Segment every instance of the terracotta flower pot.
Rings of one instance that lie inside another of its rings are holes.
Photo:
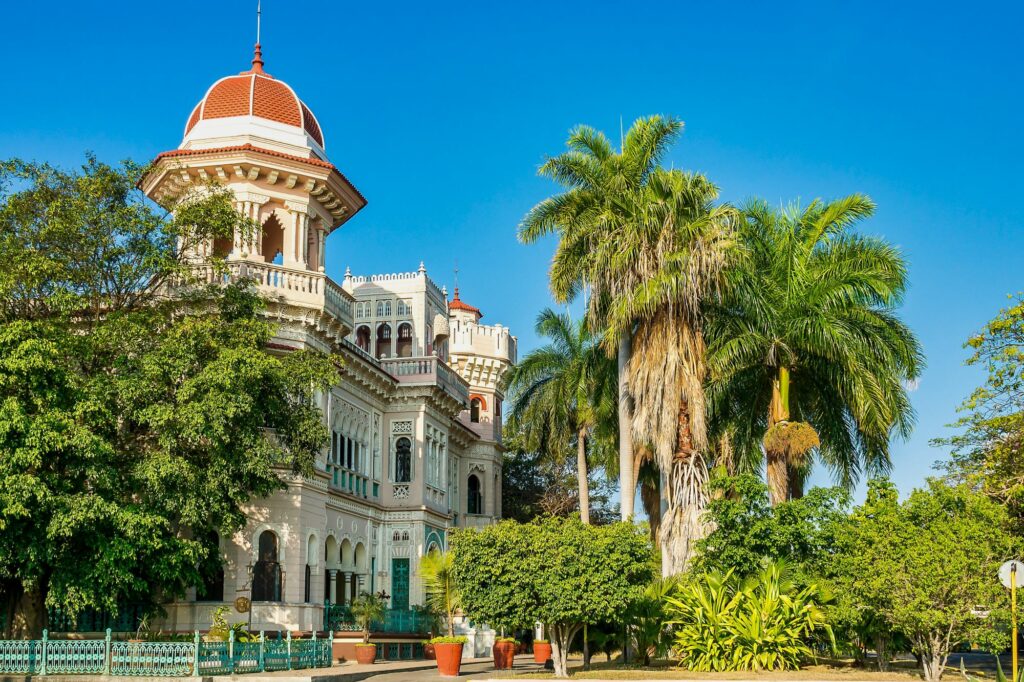
[[[492,650],[494,661],[494,667],[499,670],[508,669],[512,669],[516,650],[516,646],[514,642],[504,641],[498,641],[493,645]]]
[[[534,662],[542,664],[551,658],[552,652],[552,648],[550,642],[541,642],[535,641],[533,645]]]
[[[425,643],[423,648],[425,660],[436,660],[435,644]]]
[[[377,648],[375,644],[357,644],[355,648],[356,655],[356,659],[359,664],[373,664],[376,658]]]
[[[462,643],[436,643],[434,646],[438,670],[441,676],[452,677],[458,676],[461,664],[463,645]]]

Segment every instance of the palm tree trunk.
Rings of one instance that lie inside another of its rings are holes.
[[[637,481],[634,470],[631,423],[632,419],[628,382],[628,365],[631,353],[631,337],[624,333],[618,344],[617,361],[618,389],[619,457],[620,485],[620,508],[622,521],[629,521],[633,514]]]
[[[787,500],[789,495],[789,469],[786,454],[775,450],[766,449],[766,478],[769,490],[770,500],[773,506]],[[780,423],[789,419],[789,369],[780,365],[778,369],[778,376],[772,382],[772,397],[769,409],[768,429]]]
[[[577,472],[579,492],[579,500],[581,519],[585,524],[590,524],[588,469],[586,455],[586,429],[581,429],[578,434],[577,443]]]
[[[706,529],[702,518],[706,505],[707,483],[707,471],[703,457],[695,449],[690,425],[689,400],[682,398],[679,409],[677,439],[671,470],[668,474],[662,473],[662,515],[660,544],[662,555],[662,574],[667,577],[683,572],[694,555],[697,541],[703,537]]]

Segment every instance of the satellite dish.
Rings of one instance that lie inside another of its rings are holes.
[[[1011,574],[1015,572],[1015,587],[1024,587],[1024,562],[1016,560],[1008,560],[1000,566],[998,574],[1001,582],[1007,589],[1011,589]]]

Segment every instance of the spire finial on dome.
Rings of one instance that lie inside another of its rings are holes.
[[[263,65],[264,63],[262,58],[260,37],[261,21],[261,0],[258,0],[257,5],[257,33],[251,72],[259,74],[264,74]]]

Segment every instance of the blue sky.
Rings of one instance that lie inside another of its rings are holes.
[[[370,206],[329,240],[328,274],[414,270],[423,259],[432,277],[451,286],[457,259],[463,298],[485,310],[485,321],[508,323],[519,336],[521,353],[536,344],[532,328],[536,313],[550,302],[545,275],[554,243],[521,246],[514,231],[524,212],[555,189],[534,172],[545,156],[559,152],[570,127],[585,122],[618,137],[619,121],[653,113],[675,114],[686,122],[686,132],[668,161],[676,166],[703,171],[721,186],[723,199],[738,202],[756,195],[777,203],[866,192],[878,202],[877,216],[863,227],[898,244],[910,262],[912,286],[902,313],[924,343],[929,365],[912,399],[920,417],[913,438],[894,447],[894,479],[904,492],[923,481],[942,452],[928,445],[954,417],[954,408],[981,376],[963,365],[962,342],[1019,290],[1024,236],[1024,145],[1020,129],[1024,65],[1019,46],[1019,3],[743,3],[623,2],[309,3],[263,0],[263,37],[266,70],[291,84],[320,119],[330,159],[368,196]],[[177,145],[190,110],[215,79],[247,68],[255,33],[254,1],[19,3],[4,7],[0,154],[71,165],[90,149],[105,160],[146,159]]]

